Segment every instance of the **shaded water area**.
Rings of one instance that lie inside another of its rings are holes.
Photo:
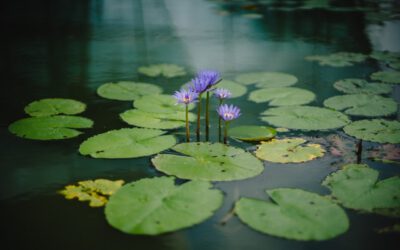
[[[128,127],[117,115],[133,106],[131,102],[105,100],[96,94],[96,90],[102,83],[126,80],[154,83],[162,87],[165,94],[171,94],[190,79],[199,69],[218,69],[225,79],[233,79],[239,73],[258,71],[279,71],[296,75],[300,81],[295,86],[313,91],[318,97],[310,105],[320,106],[327,97],[341,94],[331,86],[335,81],[346,78],[367,78],[370,74],[386,66],[372,60],[354,66],[341,68],[325,67],[304,60],[304,56],[345,51],[369,54],[373,50],[400,51],[400,20],[377,21],[366,11],[332,11],[324,9],[295,10],[287,11],[253,3],[245,6],[224,1],[186,0],[112,0],[72,1],[55,0],[51,1],[5,1],[0,9],[0,16],[3,33],[1,41],[2,58],[1,63],[2,88],[0,101],[3,108],[0,120],[0,189],[2,240],[2,249],[127,249],[134,248],[157,249],[393,249],[400,243],[398,234],[378,234],[375,230],[399,222],[395,219],[372,214],[365,214],[346,209],[350,222],[350,229],[346,233],[331,240],[320,242],[300,242],[261,234],[244,225],[235,215],[222,225],[222,220],[239,197],[267,198],[264,190],[279,187],[294,187],[321,194],[330,193],[321,184],[323,178],[343,165],[342,159],[328,154],[311,162],[296,164],[277,164],[266,162],[264,172],[257,177],[239,181],[213,183],[225,193],[223,206],[211,218],[196,226],[155,237],[127,235],[112,228],[105,220],[103,208],[90,208],[84,203],[66,200],[56,192],[66,185],[82,180],[101,178],[122,179],[128,182],[143,178],[164,175],[151,166],[150,157],[109,160],[81,156],[77,150],[81,142],[89,137],[109,130]],[[13,121],[25,117],[23,110],[30,101],[51,97],[72,98],[86,103],[88,107],[83,115],[95,121],[94,127],[77,138],[57,141],[37,141],[18,138],[8,132],[7,127]],[[185,76],[168,79],[162,77],[152,78],[136,73],[138,67],[154,63],[172,63],[184,66],[190,73]],[[264,125],[258,116],[269,104],[256,104],[247,100],[247,94],[230,102],[241,107],[243,114],[234,125]],[[400,165],[361,160],[379,171],[381,179],[400,174]],[[302,135],[320,137],[343,132],[339,130],[326,132],[290,132],[284,135]],[[250,148],[255,145],[230,140],[231,145]],[[399,103],[400,91],[396,86],[391,96]],[[211,130],[211,140],[217,141],[215,126]],[[364,1],[342,1],[349,5]],[[183,142],[183,130],[179,130],[178,137]],[[245,16],[254,11],[262,16]],[[216,116],[213,112],[211,124],[216,124]],[[217,103],[212,102],[212,110],[216,108]],[[390,119],[400,118],[398,113]]]

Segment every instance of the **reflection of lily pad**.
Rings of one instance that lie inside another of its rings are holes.
[[[126,184],[113,195],[107,205],[105,211],[106,218],[109,224],[125,233],[131,234],[154,235],[170,232],[189,227],[199,223],[212,216],[215,211],[222,205],[223,200],[223,196],[222,192],[216,189],[212,189],[211,183],[202,181],[192,181],[176,186],[174,177],[159,177],[150,179],[142,179],[138,181]]]
[[[147,66],[140,67],[138,68],[138,72],[150,77],[165,76],[163,77],[171,78],[186,75],[186,72],[184,68],[180,66],[173,64],[156,64]]]
[[[377,80],[388,83],[395,84],[400,84],[400,72],[396,71],[380,71],[372,74],[371,74],[370,78],[373,80]]]
[[[370,57],[380,61],[384,61],[389,63],[391,62],[395,62],[400,60],[400,53],[385,51],[373,51],[370,55]]]
[[[361,62],[365,60],[368,56],[359,53],[345,52],[339,52],[335,53],[326,55],[317,55],[309,56],[305,57],[306,60],[311,61],[317,61],[322,66],[342,67],[347,66],[351,66],[355,63]]]
[[[340,111],[344,110],[344,113],[350,115],[366,116],[370,117],[379,116],[386,116],[395,113],[397,110],[397,103],[392,99],[376,95],[356,94],[351,95],[344,95],[331,97],[324,101],[324,106]]]
[[[235,212],[242,221],[257,231],[275,236],[304,241],[313,240],[321,241],[333,238],[347,231],[349,226],[349,222],[346,214],[343,209],[328,199],[317,194],[297,189],[279,188],[266,191],[274,202],[268,202],[261,200],[249,198],[241,198],[235,205]]]
[[[315,94],[310,91],[303,89],[291,87],[283,87],[281,88],[267,88],[256,90],[250,93],[249,100],[253,101],[257,103],[265,102],[269,102],[269,105],[274,106],[279,106],[300,105],[309,103],[315,99]]]
[[[318,144],[312,144],[302,145],[307,141],[301,138],[292,138],[290,139],[280,139],[282,140],[273,139],[267,142],[263,142],[258,147],[257,151],[255,152],[257,157],[263,160],[274,162],[283,163],[296,163],[309,161],[319,157],[323,156],[325,150]]]
[[[34,117],[21,119],[16,121],[9,126],[9,131],[17,136],[28,139],[41,140],[52,140],[65,139],[75,137],[83,133],[75,129],[82,128],[90,128],[93,126],[93,122],[89,119],[83,117],[73,116],[63,116],[59,116],[41,117]]]
[[[222,81],[218,83],[217,88],[223,88],[229,90],[232,94],[231,98],[234,98],[242,96],[247,92],[247,88],[244,86],[233,81],[227,80],[222,80]]]
[[[185,105],[179,104],[177,104],[176,100],[173,96],[169,95],[148,95],[134,101],[134,106],[142,111],[154,113],[168,113],[185,112]],[[189,110],[193,109],[194,105],[192,104],[190,105],[189,106]],[[184,118],[184,114],[182,117]]]
[[[365,211],[372,212],[376,209],[389,208],[400,208],[400,178],[397,176],[378,181],[379,172],[365,165],[357,164],[348,164],[338,171],[326,177],[322,184],[323,185],[330,189],[334,198],[345,207]]]
[[[284,107],[271,108],[260,114],[262,115],[261,120],[265,121],[277,127],[283,127],[291,129],[314,130],[319,130],[339,128],[344,126],[350,122],[347,116],[340,112],[331,110],[324,108],[308,106],[286,106]]]
[[[120,114],[121,119],[131,125],[148,128],[163,129],[173,129],[185,126],[185,112],[181,112],[181,111],[174,113],[169,114],[165,113],[151,113],[142,111],[138,109],[131,109],[133,110],[128,110]],[[194,121],[196,118],[195,114],[189,113],[189,117],[190,121]]]
[[[82,112],[86,109],[86,105],[83,103],[72,99],[54,98],[50,98],[46,99],[42,99],[31,103],[25,107],[25,112],[30,115],[36,117],[49,116],[61,114],[65,114],[70,115],[77,114]]]
[[[378,83],[370,83],[362,79],[348,78],[350,79],[346,79],[340,80],[334,83],[334,87],[338,90],[347,94],[387,94],[391,92],[392,90],[392,86],[388,84]]]
[[[155,94],[159,94],[163,91],[161,88],[155,85],[147,83],[140,83],[125,81],[114,83],[107,83],[100,86],[97,90],[98,95],[104,98],[115,100],[128,101],[134,100],[146,95]]]
[[[105,205],[108,201],[107,196],[111,196],[113,194],[124,184],[123,180],[112,181],[105,179],[98,179],[96,180],[92,180],[82,181],[78,182],[78,185],[67,185],[64,189],[60,191],[60,194],[64,195],[66,199],[72,199],[76,198],[80,201],[90,201],[89,206],[94,207],[100,207]]]
[[[251,73],[247,73],[241,74],[236,77],[236,81],[245,84],[259,84],[256,86],[264,88],[271,87],[283,87],[290,86],[296,83],[299,80],[294,76],[289,74],[278,72],[255,72]]]
[[[229,136],[244,141],[255,141],[268,140],[272,138],[276,135],[276,130],[272,128],[263,126],[240,126],[229,129]]]
[[[180,178],[186,179],[217,181],[226,181],[244,179],[259,175],[263,170],[263,166],[261,162],[251,154],[239,148],[229,146],[219,143],[183,143],[171,148],[177,152],[186,155],[160,154],[151,160],[158,170],[169,175],[174,175]]]
[[[125,129],[114,130],[91,137],[82,143],[79,148],[79,152],[83,155],[89,155],[95,158],[132,158],[146,156],[158,153],[171,147],[177,142],[173,135],[162,135],[166,132],[160,130],[140,128],[123,128]]]
[[[392,121],[380,119],[374,119],[372,120],[362,120],[353,122],[342,129],[346,132],[346,133],[359,139],[383,143],[400,143],[400,121]]]

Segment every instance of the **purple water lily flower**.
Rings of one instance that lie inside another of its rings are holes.
[[[193,91],[189,89],[189,90],[182,89],[179,91],[175,91],[174,95],[173,95],[177,102],[178,103],[186,104],[186,105],[191,103],[195,101],[198,97],[198,93],[194,92]]]
[[[239,108],[233,105],[230,105],[224,104],[220,106],[219,107],[217,110],[218,113],[221,118],[225,121],[229,121],[233,120],[237,118],[241,115],[240,110]]]
[[[191,80],[192,84],[190,87],[191,90],[200,94],[206,91],[214,85],[218,83],[220,80],[220,76],[219,72],[210,70],[203,70],[198,73],[195,78]]]
[[[214,91],[214,95],[221,100],[224,99],[230,98],[232,95],[230,91],[226,89],[222,88],[219,88]]]

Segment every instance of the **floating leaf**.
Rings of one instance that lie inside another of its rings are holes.
[[[94,122],[89,119],[83,117],[73,116],[61,116],[39,117],[35,117],[25,118],[18,120],[14,122],[8,127],[9,131],[19,137],[28,139],[41,140],[52,140],[65,139],[74,137],[79,136],[82,132],[75,129],[82,128],[91,128]]]
[[[377,80],[388,83],[395,84],[400,84],[400,72],[396,71],[379,71],[372,74],[371,74],[370,78],[373,80]]]
[[[171,78],[186,75],[186,72],[184,68],[180,66],[173,64],[154,64],[152,65],[140,67],[138,68],[138,72],[150,77],[165,76],[163,77]]]
[[[289,74],[278,72],[254,72],[252,73],[247,73],[241,74],[236,77],[236,81],[247,85],[248,84],[258,84],[257,87],[265,88],[272,87],[284,87],[293,85],[299,80],[294,76]]]
[[[340,170],[326,177],[322,184],[332,191],[332,196],[341,204],[345,207],[370,212],[374,212],[375,209],[390,208],[400,208],[400,178],[397,176],[378,181],[379,172],[363,164],[347,164]]]
[[[275,126],[279,127],[283,127],[291,129],[314,130],[334,129],[342,127],[349,123],[350,121],[347,116],[340,112],[327,109],[323,108],[308,106],[287,106],[283,107],[271,108],[262,113],[261,120],[265,121]]]
[[[162,89],[154,84],[144,83],[140,83],[128,81],[121,81],[114,83],[106,83],[100,86],[97,90],[97,92],[101,97],[114,100],[129,101],[135,100],[145,95],[158,94],[162,93]]]
[[[43,99],[35,101],[29,104],[24,108],[25,112],[31,116],[37,117],[50,116],[61,114],[65,114],[70,115],[77,114],[82,112],[86,109],[86,105],[83,103],[72,99],[54,98],[49,98],[47,99]]]
[[[275,139],[265,142],[259,145],[255,153],[258,158],[268,161],[272,162],[285,163],[296,163],[309,161],[314,159],[318,157],[323,157],[325,150],[318,144],[306,144],[305,146],[306,140],[299,138],[291,138],[289,139],[283,139],[279,140]]]
[[[257,141],[268,140],[276,136],[276,130],[270,127],[260,126],[254,126],[248,125],[246,126],[239,126],[229,129],[229,133],[228,131],[229,136],[243,141]]]
[[[92,180],[82,181],[78,182],[78,185],[67,185],[64,189],[60,191],[60,194],[64,195],[66,199],[72,199],[76,198],[80,201],[90,201],[89,206],[94,207],[100,207],[105,205],[108,201],[107,196],[110,196],[116,192],[125,182],[122,180],[113,181],[105,179],[98,179],[96,180]]]
[[[217,88],[224,88],[229,90],[232,94],[231,98],[234,98],[242,96],[247,93],[247,88],[244,86],[233,81],[227,80],[223,80],[217,84]]]
[[[129,234],[156,235],[174,231],[192,226],[201,222],[212,216],[215,211],[222,205],[223,199],[223,195],[221,191],[216,189],[212,189],[211,183],[202,181],[190,181],[178,186],[174,184],[176,178],[170,177],[156,177],[143,179],[125,185],[112,196],[105,209],[106,218],[109,224],[119,230]]]
[[[136,128],[124,128],[122,129],[109,131],[89,138],[80,145],[79,152],[83,155],[89,155],[95,158],[132,158],[146,156],[158,153],[171,147],[176,144],[176,139],[171,135],[162,135],[166,132],[164,131],[154,129]]]
[[[390,62],[389,66],[394,69],[399,70],[400,70],[400,61],[396,61],[391,63]]]
[[[185,112],[185,107],[186,106],[177,104],[176,99],[171,95],[148,95],[134,101],[134,107],[141,110],[142,111],[153,113],[162,113],[169,114],[179,112]],[[194,104],[192,104],[188,106],[189,110],[192,110],[194,108]],[[182,117],[183,117],[184,120],[184,114]]]
[[[398,224],[396,224],[382,228],[378,230],[376,231],[381,234],[382,233],[400,233],[400,224],[396,223]]]
[[[265,102],[269,102],[269,105],[274,106],[281,106],[300,105],[309,103],[315,99],[315,94],[310,91],[303,89],[291,87],[284,87],[280,88],[268,88],[256,90],[251,92],[248,99],[257,103]]]
[[[261,200],[249,198],[241,198],[235,205],[235,211],[241,221],[260,232],[289,239],[308,241],[313,240],[319,241],[331,239],[347,231],[349,227],[349,222],[346,214],[343,209],[328,199],[317,194],[298,189],[279,188],[266,191],[274,202],[268,202]]]
[[[397,103],[393,99],[380,96],[376,95],[356,94],[350,95],[344,95],[331,97],[324,101],[324,106],[337,110],[342,111],[346,114],[350,115],[365,116],[371,117],[378,116],[386,116],[395,113],[397,110]]]
[[[229,146],[219,143],[184,143],[174,146],[172,149],[177,152],[186,155],[160,154],[151,160],[158,170],[169,175],[174,175],[180,178],[185,179],[216,181],[226,181],[244,179],[259,175],[263,170],[263,164],[251,154],[239,148]]]
[[[317,55],[309,56],[305,57],[306,60],[311,61],[317,61],[321,66],[328,65],[326,66],[338,67],[351,66],[355,63],[361,62],[365,60],[368,56],[359,53],[343,52],[338,52],[333,54],[325,55]]]
[[[175,113],[167,114],[169,113],[151,113],[142,111],[138,109],[132,109],[124,112],[120,114],[121,119],[131,125],[148,128],[161,129],[173,129],[185,126],[185,112],[180,111]],[[193,122],[196,118],[195,114],[189,113],[189,120]]]
[[[348,78],[350,79],[346,79],[340,80],[334,83],[334,87],[338,90],[347,94],[387,94],[391,92],[392,90],[392,86],[388,84],[378,83],[370,83],[362,79]]]
[[[400,60],[400,53],[385,51],[373,51],[370,55],[371,58],[381,61],[388,62],[395,62],[399,60]]]
[[[372,120],[362,120],[353,122],[342,129],[346,132],[346,133],[359,139],[376,142],[383,143],[400,143],[400,121],[392,121],[381,119],[374,119]]]

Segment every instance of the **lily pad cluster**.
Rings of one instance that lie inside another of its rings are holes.
[[[147,76],[152,77],[162,76],[167,78],[171,78],[186,75],[186,72],[184,68],[180,66],[173,64],[153,64],[153,65],[138,67],[138,72]]]
[[[311,61],[316,61],[322,66],[343,67],[348,66],[352,66],[356,63],[358,63],[363,62],[366,58],[367,60],[367,55],[361,54],[362,53],[342,52],[337,52],[332,54],[324,55],[317,55],[309,56],[305,57],[306,60]]]

